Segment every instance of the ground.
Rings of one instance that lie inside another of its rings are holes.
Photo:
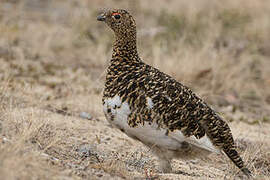
[[[150,1],[135,0],[131,1],[69,0],[2,0],[0,4],[0,173],[2,179],[235,179],[244,177],[225,155],[211,155],[204,159],[188,161],[173,160],[173,174],[162,174],[157,171],[157,160],[143,144],[128,137],[118,130],[111,127],[103,115],[101,101],[105,72],[111,55],[113,35],[107,26],[96,21],[96,15],[105,8],[126,8],[135,16],[138,28],[138,43],[140,55],[146,63],[150,64],[169,74],[192,89],[224,117],[230,125],[240,153],[249,168],[257,179],[268,179],[270,175],[270,62],[269,15],[270,3],[262,0],[216,1],[211,0],[199,1],[157,0],[155,4]]]

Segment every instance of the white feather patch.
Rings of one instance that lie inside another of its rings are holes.
[[[174,131],[167,134],[165,129],[159,128],[157,124],[153,123],[150,125],[146,122],[143,127],[141,124],[134,128],[130,127],[127,122],[128,121],[128,117],[131,112],[130,108],[127,102],[121,102],[120,96],[114,96],[113,98],[109,98],[104,101],[104,105],[103,109],[108,121],[116,127],[125,131],[126,134],[131,137],[135,137],[146,144],[158,145],[157,146],[174,150],[180,149],[184,141],[193,145],[211,152],[220,153],[220,150],[215,147],[210,140],[206,135],[202,138],[198,139],[193,136],[189,137],[184,136],[181,131]],[[151,98],[147,97],[147,102],[148,108],[153,108],[153,103]],[[114,115],[114,120],[111,122],[111,118],[107,118],[111,115]],[[108,109],[112,109],[110,113],[108,113]]]
[[[103,108],[106,115],[106,117],[110,116],[110,113],[107,112],[109,108],[111,109],[111,113],[115,117],[113,121],[111,121],[109,117],[108,121],[116,127],[120,129],[123,129],[127,135],[131,137],[135,137],[141,141],[146,144],[150,144],[168,148],[169,149],[176,150],[180,148],[181,148],[182,144],[177,141],[166,135],[166,130],[164,129],[160,129],[156,123],[153,123],[150,125],[146,122],[143,127],[141,124],[134,128],[130,127],[127,122],[128,118],[128,116],[131,112],[129,106],[127,102],[121,103],[120,98],[119,96],[114,96],[116,97],[106,99]],[[152,101],[149,97],[148,101],[149,107],[152,107]],[[116,106],[120,108],[113,108]],[[121,104],[120,107],[119,107],[119,103]]]
[[[170,136],[176,140],[179,140],[180,142],[185,141],[193,145],[206,150],[217,153],[218,153],[219,155],[220,151],[217,147],[216,148],[208,137],[207,135],[203,136],[202,138],[198,139],[194,136],[187,137],[186,138],[180,130],[178,130],[170,133],[169,132],[169,136]]]
[[[107,100],[107,105],[111,107],[116,107],[114,106],[119,107],[120,107],[120,106],[122,103],[120,97],[121,96],[115,96],[112,98],[108,98],[110,99],[105,100],[105,104]]]
[[[167,95],[164,96],[170,101],[172,101],[172,99]]]
[[[146,98],[147,102],[147,107],[150,109],[152,109],[154,105],[154,104],[151,98],[149,97]]]

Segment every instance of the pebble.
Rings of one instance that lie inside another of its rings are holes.
[[[92,118],[92,117],[89,113],[85,112],[81,112],[79,116],[84,119],[86,119],[91,120]]]

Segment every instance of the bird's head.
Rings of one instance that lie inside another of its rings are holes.
[[[118,37],[118,35],[123,36],[129,36],[132,34],[136,33],[136,26],[135,21],[131,15],[125,10],[121,9],[117,9],[115,10],[109,10],[105,11],[98,16],[97,19],[99,21],[104,21],[115,33]]]

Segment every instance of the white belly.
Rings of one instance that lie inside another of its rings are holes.
[[[173,150],[177,150],[181,147],[181,143],[166,135],[166,131],[167,130],[158,128],[157,124],[153,123],[150,125],[146,122],[144,126],[140,125],[136,126],[138,127],[130,127],[127,122],[128,115],[131,113],[129,106],[127,102],[121,103],[120,97],[118,96],[114,96],[116,97],[106,99],[103,108],[104,112],[107,119],[112,125],[123,131],[129,136],[133,138],[138,139],[145,144],[150,145],[155,145],[161,147],[168,148]],[[108,112],[108,109],[110,109],[110,112]],[[112,116],[114,117],[112,121]]]
[[[185,137],[179,130],[177,131],[171,132],[168,134],[166,129],[158,128],[158,126],[155,122],[150,125],[147,122],[143,125],[139,125],[135,127],[130,127],[127,122],[128,120],[128,116],[131,112],[131,111],[127,102],[121,102],[120,96],[114,96],[116,97],[106,99],[103,108],[106,117],[109,122],[115,127],[125,132],[129,136],[133,138],[138,139],[145,144],[151,146],[156,146],[170,150],[179,150],[183,146],[183,142],[186,142],[203,149],[212,152],[220,152],[213,145],[206,135],[205,137],[198,140],[194,137]],[[151,99],[147,99],[148,107],[152,109],[153,105]]]

